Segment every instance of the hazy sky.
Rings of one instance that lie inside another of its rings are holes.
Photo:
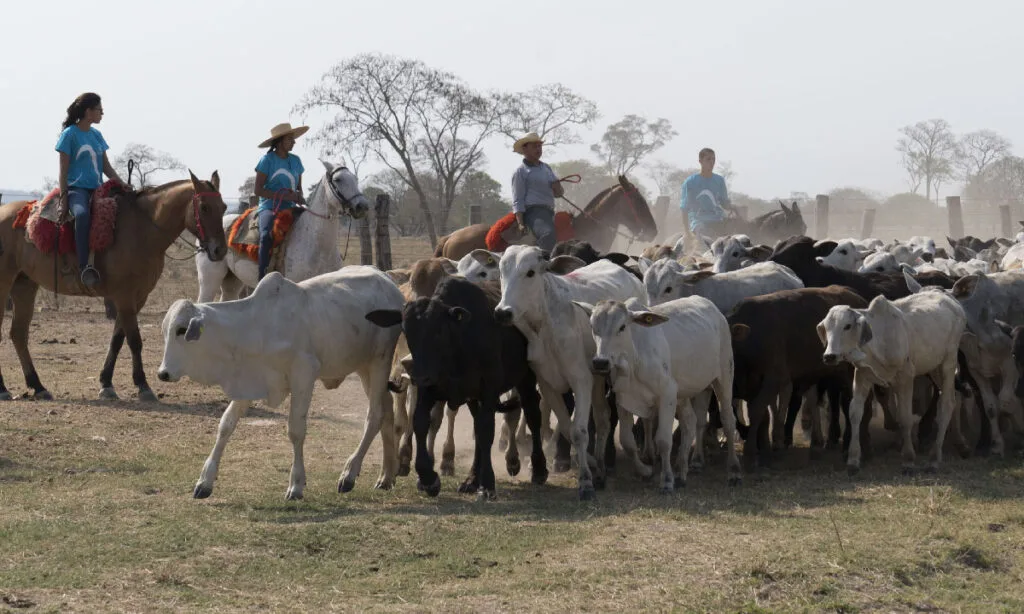
[[[900,126],[934,117],[946,118],[959,133],[989,127],[1024,147],[1024,83],[1019,70],[1024,44],[1019,32],[1024,6],[1005,1],[728,0],[715,2],[450,2],[284,2],[225,0],[154,2],[4,2],[0,87],[8,151],[0,168],[0,187],[38,189],[45,175],[57,175],[57,155],[53,149],[67,105],[82,91],[100,92],[107,115],[100,127],[115,154],[129,141],[142,142],[177,156],[203,178],[219,168],[225,195],[233,195],[262,154],[256,147],[275,123],[302,119],[288,114],[293,105],[334,63],[358,53],[376,51],[419,59],[431,66],[452,71],[474,87],[519,90],[557,80],[596,102],[603,116],[584,142],[595,143],[605,126],[629,113],[670,119],[680,136],[653,157],[691,167],[699,147],[712,146],[737,172],[730,189],[762,197],[785,196],[792,191],[819,192],[840,186],[858,186],[891,194],[907,188],[894,146]],[[488,171],[506,187],[517,160],[506,139],[496,138],[487,146]],[[315,151],[301,140],[295,152],[305,160],[307,187],[323,174]],[[546,151],[548,162],[590,155],[586,146]]]

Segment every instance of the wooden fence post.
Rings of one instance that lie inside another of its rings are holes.
[[[655,203],[655,209],[654,213],[657,230],[656,240],[664,236],[665,223],[670,205],[670,200],[668,196],[664,195],[657,196]]]
[[[829,196],[821,194],[816,195],[815,218],[815,239],[820,240],[828,236],[829,218]]]
[[[860,237],[861,239],[865,239],[871,237],[875,220],[876,210],[873,208],[865,208],[862,215]]]
[[[951,238],[958,239],[965,237],[962,213],[961,200],[960,196],[947,196],[946,201],[948,220],[948,231]]]
[[[1009,205],[999,205],[1001,237],[1008,238],[1013,236],[1010,207]]]
[[[359,239],[361,250],[360,265],[373,265],[373,253],[372,249],[373,245],[370,228],[370,216],[368,212],[364,217],[356,221],[358,227]]]
[[[468,224],[473,225],[482,223],[482,205],[475,205],[471,204],[468,208],[469,212],[469,219]]]
[[[375,224],[376,222],[375,237],[376,265],[379,270],[383,271],[392,270],[392,255],[389,230],[389,219],[390,197],[387,193],[377,194],[375,205]]]

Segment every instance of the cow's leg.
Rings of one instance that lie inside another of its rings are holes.
[[[860,437],[853,434],[859,434],[864,415],[867,398],[873,387],[864,374],[862,374],[860,369],[855,369],[852,396],[849,406],[849,423],[846,435],[849,439],[847,465],[848,474],[852,476],[859,472],[861,463],[861,442]]]
[[[517,442],[513,439],[510,443],[505,451],[506,470],[510,476],[514,476],[518,475],[521,469],[521,461]],[[515,434],[518,430],[520,422],[521,410],[518,408],[503,413],[503,425],[508,428],[510,433]]]
[[[607,477],[606,450],[611,431],[611,423],[610,419],[611,409],[605,396],[606,386],[604,378],[593,378],[591,411],[595,430],[593,459],[596,467],[596,473],[594,477],[594,487],[600,489],[605,489]]]
[[[315,383],[315,377],[305,377],[292,373],[290,407],[288,419],[287,433],[293,447],[293,461],[290,473],[289,487],[286,493],[286,500],[299,500],[303,498],[303,492],[306,481],[303,450],[307,428],[308,414]]]
[[[748,435],[744,445],[744,460],[748,470],[752,471],[768,460],[770,453],[770,442],[766,442],[766,435],[769,431],[770,405],[778,396],[778,385],[769,378],[765,378],[760,391],[747,405],[750,424]]]
[[[203,467],[201,474],[194,488],[193,497],[197,499],[207,498],[212,494],[214,483],[216,479],[222,454],[240,419],[244,417],[250,406],[248,401],[235,400],[230,402],[222,415],[215,444]]]
[[[52,395],[42,384],[34,366],[28,346],[29,332],[34,310],[34,303],[38,285],[27,277],[19,274],[11,288],[10,295],[13,305],[13,316],[10,331],[10,336],[24,374],[26,385],[33,390],[33,398],[37,400],[53,400]]]
[[[942,450],[947,430],[955,408],[954,399],[954,380],[957,363],[955,353],[941,366],[941,384],[937,430],[935,444],[932,449],[929,470],[933,471],[937,470],[942,460]],[[994,427],[993,436],[997,427]]]
[[[444,413],[447,425],[446,436],[442,451],[442,458],[440,466],[441,474],[445,476],[449,476],[454,475],[455,455],[455,443],[454,439],[455,433],[455,423],[457,410],[450,407],[446,407]]]
[[[565,402],[567,397],[572,400],[575,406],[575,397],[570,393],[565,396],[549,386],[543,380],[538,380],[538,387],[540,391],[542,402],[547,404],[550,411],[556,417],[557,427],[552,433],[551,438],[555,440],[556,452],[553,470],[556,473],[563,473],[569,470],[572,432],[572,419],[570,411]]]
[[[427,445],[427,439],[431,426],[431,413],[436,404],[437,395],[433,388],[418,388],[413,414],[413,429],[416,439],[416,452],[415,467],[418,477],[417,488],[432,497],[436,497],[440,493],[441,483],[440,476],[433,470],[434,458]]]
[[[632,463],[638,475],[642,478],[649,478],[653,473],[653,468],[649,465],[643,462],[638,449],[636,440],[632,428],[624,428],[619,428],[619,441],[625,455]],[[619,424],[624,425],[633,418],[627,411],[621,408],[615,409],[619,414]]]
[[[780,389],[779,395],[773,401],[772,406],[771,427],[772,425],[771,433],[772,439],[771,446],[773,450],[780,450],[784,447],[786,415],[791,402],[791,398],[794,390],[794,386],[791,382],[787,382]]]
[[[588,375],[579,375],[571,380],[571,386],[575,399],[575,409],[570,421],[564,406],[556,400],[552,404],[559,418],[559,431],[564,434],[565,430],[570,429],[570,439],[575,450],[578,464],[578,495],[581,500],[592,500],[596,494],[593,474],[590,467],[588,449],[589,436],[588,429],[595,386],[593,378]],[[567,425],[565,429],[561,428],[563,424]]]
[[[466,494],[477,493],[480,489],[480,480],[481,462],[479,441],[476,432],[480,419],[481,410],[478,401],[472,400],[466,403],[470,408],[474,431],[474,448],[469,475],[460,485],[457,489],[459,493]]]
[[[679,420],[681,433],[679,452],[677,459],[678,470],[671,483],[664,472],[668,471],[671,475],[671,464],[665,457],[662,461],[663,479],[661,493],[671,492],[672,488],[685,488],[688,477],[689,453],[695,442],[696,428],[696,420],[691,398],[678,399],[678,406],[672,410]],[[671,426],[663,429],[659,428],[658,440],[660,449],[664,445],[665,435],[662,435],[662,430],[671,431]],[[670,415],[666,423],[672,426],[674,416]],[[664,411],[659,412],[664,419]],[[668,454],[669,459],[672,454]]]
[[[540,405],[540,396],[537,391],[536,379],[532,372],[528,372],[527,376],[517,387],[525,422],[530,429],[532,442],[531,456],[531,481],[535,484],[540,485],[546,483],[548,476],[545,453],[543,447],[544,435]]]
[[[409,380],[405,379],[401,384],[405,388],[398,392],[393,393],[393,402],[396,421],[396,429],[402,432],[399,447],[399,464],[397,476],[406,476],[410,473],[412,457],[412,443],[413,439],[411,414],[413,408],[412,401],[415,391],[415,387],[411,386]]]
[[[695,439],[693,446],[686,444],[685,440],[686,434],[685,425],[680,421],[681,437],[679,455],[687,455],[687,473],[692,470],[695,474],[701,472],[706,465],[705,450],[698,435],[706,422],[707,409],[712,398],[711,389],[707,389],[686,402],[689,408],[689,414],[693,419],[693,424],[690,428]],[[680,404],[675,413],[681,415],[682,409]],[[701,413],[706,417],[702,421]],[[690,456],[692,447],[692,460]]]
[[[430,416],[429,431],[427,441],[427,449],[432,459],[436,459],[435,451],[436,445],[436,438],[442,424],[445,412],[445,403],[442,401],[438,401],[431,408]],[[454,468],[452,467],[451,472],[449,475],[454,475]]]
[[[469,406],[474,416],[474,426],[475,440],[474,463],[477,467],[476,473],[479,483],[478,496],[479,500],[493,500],[496,496],[495,474],[491,460],[491,451],[493,443],[495,426],[495,414],[498,408],[498,401],[499,397],[497,391],[484,394],[485,398],[482,402],[469,401]]]
[[[573,414],[576,404],[576,400],[571,390],[561,395],[560,395],[564,406],[567,410],[566,430],[562,431],[562,419],[556,411],[556,417],[559,421],[559,428],[561,433],[556,440],[556,450],[553,471],[556,473],[568,472],[571,467],[571,429],[569,420]],[[555,407],[552,403],[551,408]]]
[[[383,451],[382,473],[375,488],[389,489],[393,486],[398,463],[397,450],[395,443],[393,409],[389,392],[387,388],[387,380],[390,370],[390,363],[382,362],[365,367],[357,372],[369,402],[363,433],[357,450],[348,458],[338,483],[338,492],[349,492],[354,488],[356,479],[360,476],[362,463],[369,448],[378,433],[382,433]]]
[[[725,445],[727,458],[726,463],[729,486],[738,486],[741,482],[742,476],[740,463],[736,450],[736,446],[738,433],[736,416],[732,410],[720,411],[720,418],[726,439]],[[719,402],[719,408],[731,408],[733,404],[732,390],[733,386],[733,375],[732,368],[724,371],[722,376],[712,382],[712,389]],[[697,416],[698,432],[700,428],[700,416],[698,412]]]
[[[893,391],[895,395],[897,408],[896,413],[899,422],[902,442],[901,453],[903,464],[903,471],[907,476],[915,471],[916,454],[914,449],[913,432],[914,421],[913,408],[913,396],[915,377],[911,374],[904,374],[899,377],[893,385]]]
[[[992,384],[990,378],[976,378],[978,382],[981,395],[981,405],[985,416],[989,424],[991,441],[990,453],[1002,458],[1004,451],[1004,443],[999,424],[999,419],[998,402],[992,388]]]

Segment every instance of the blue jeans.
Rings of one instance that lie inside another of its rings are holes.
[[[273,238],[272,231],[275,218],[275,212],[271,209],[257,210],[259,237],[258,268],[258,279],[262,279],[265,275],[270,262],[273,249]],[[293,215],[293,224],[305,209],[296,207],[292,209]]]
[[[523,216],[525,226],[531,230],[536,238],[537,246],[550,253],[553,249],[557,241],[556,232],[554,222],[554,209],[548,206],[542,205],[527,206]]]
[[[89,253],[89,243],[91,219],[91,198],[94,190],[75,187],[68,187],[68,208],[74,220],[76,251],[80,269],[84,269],[88,265]]]

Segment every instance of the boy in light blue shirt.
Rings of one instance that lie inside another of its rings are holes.
[[[731,207],[724,177],[712,172],[716,161],[715,152],[709,148],[704,148],[698,153],[702,172],[693,175],[685,180],[682,187],[681,204],[684,226],[697,236],[707,236],[713,239],[725,233],[724,222]]]

